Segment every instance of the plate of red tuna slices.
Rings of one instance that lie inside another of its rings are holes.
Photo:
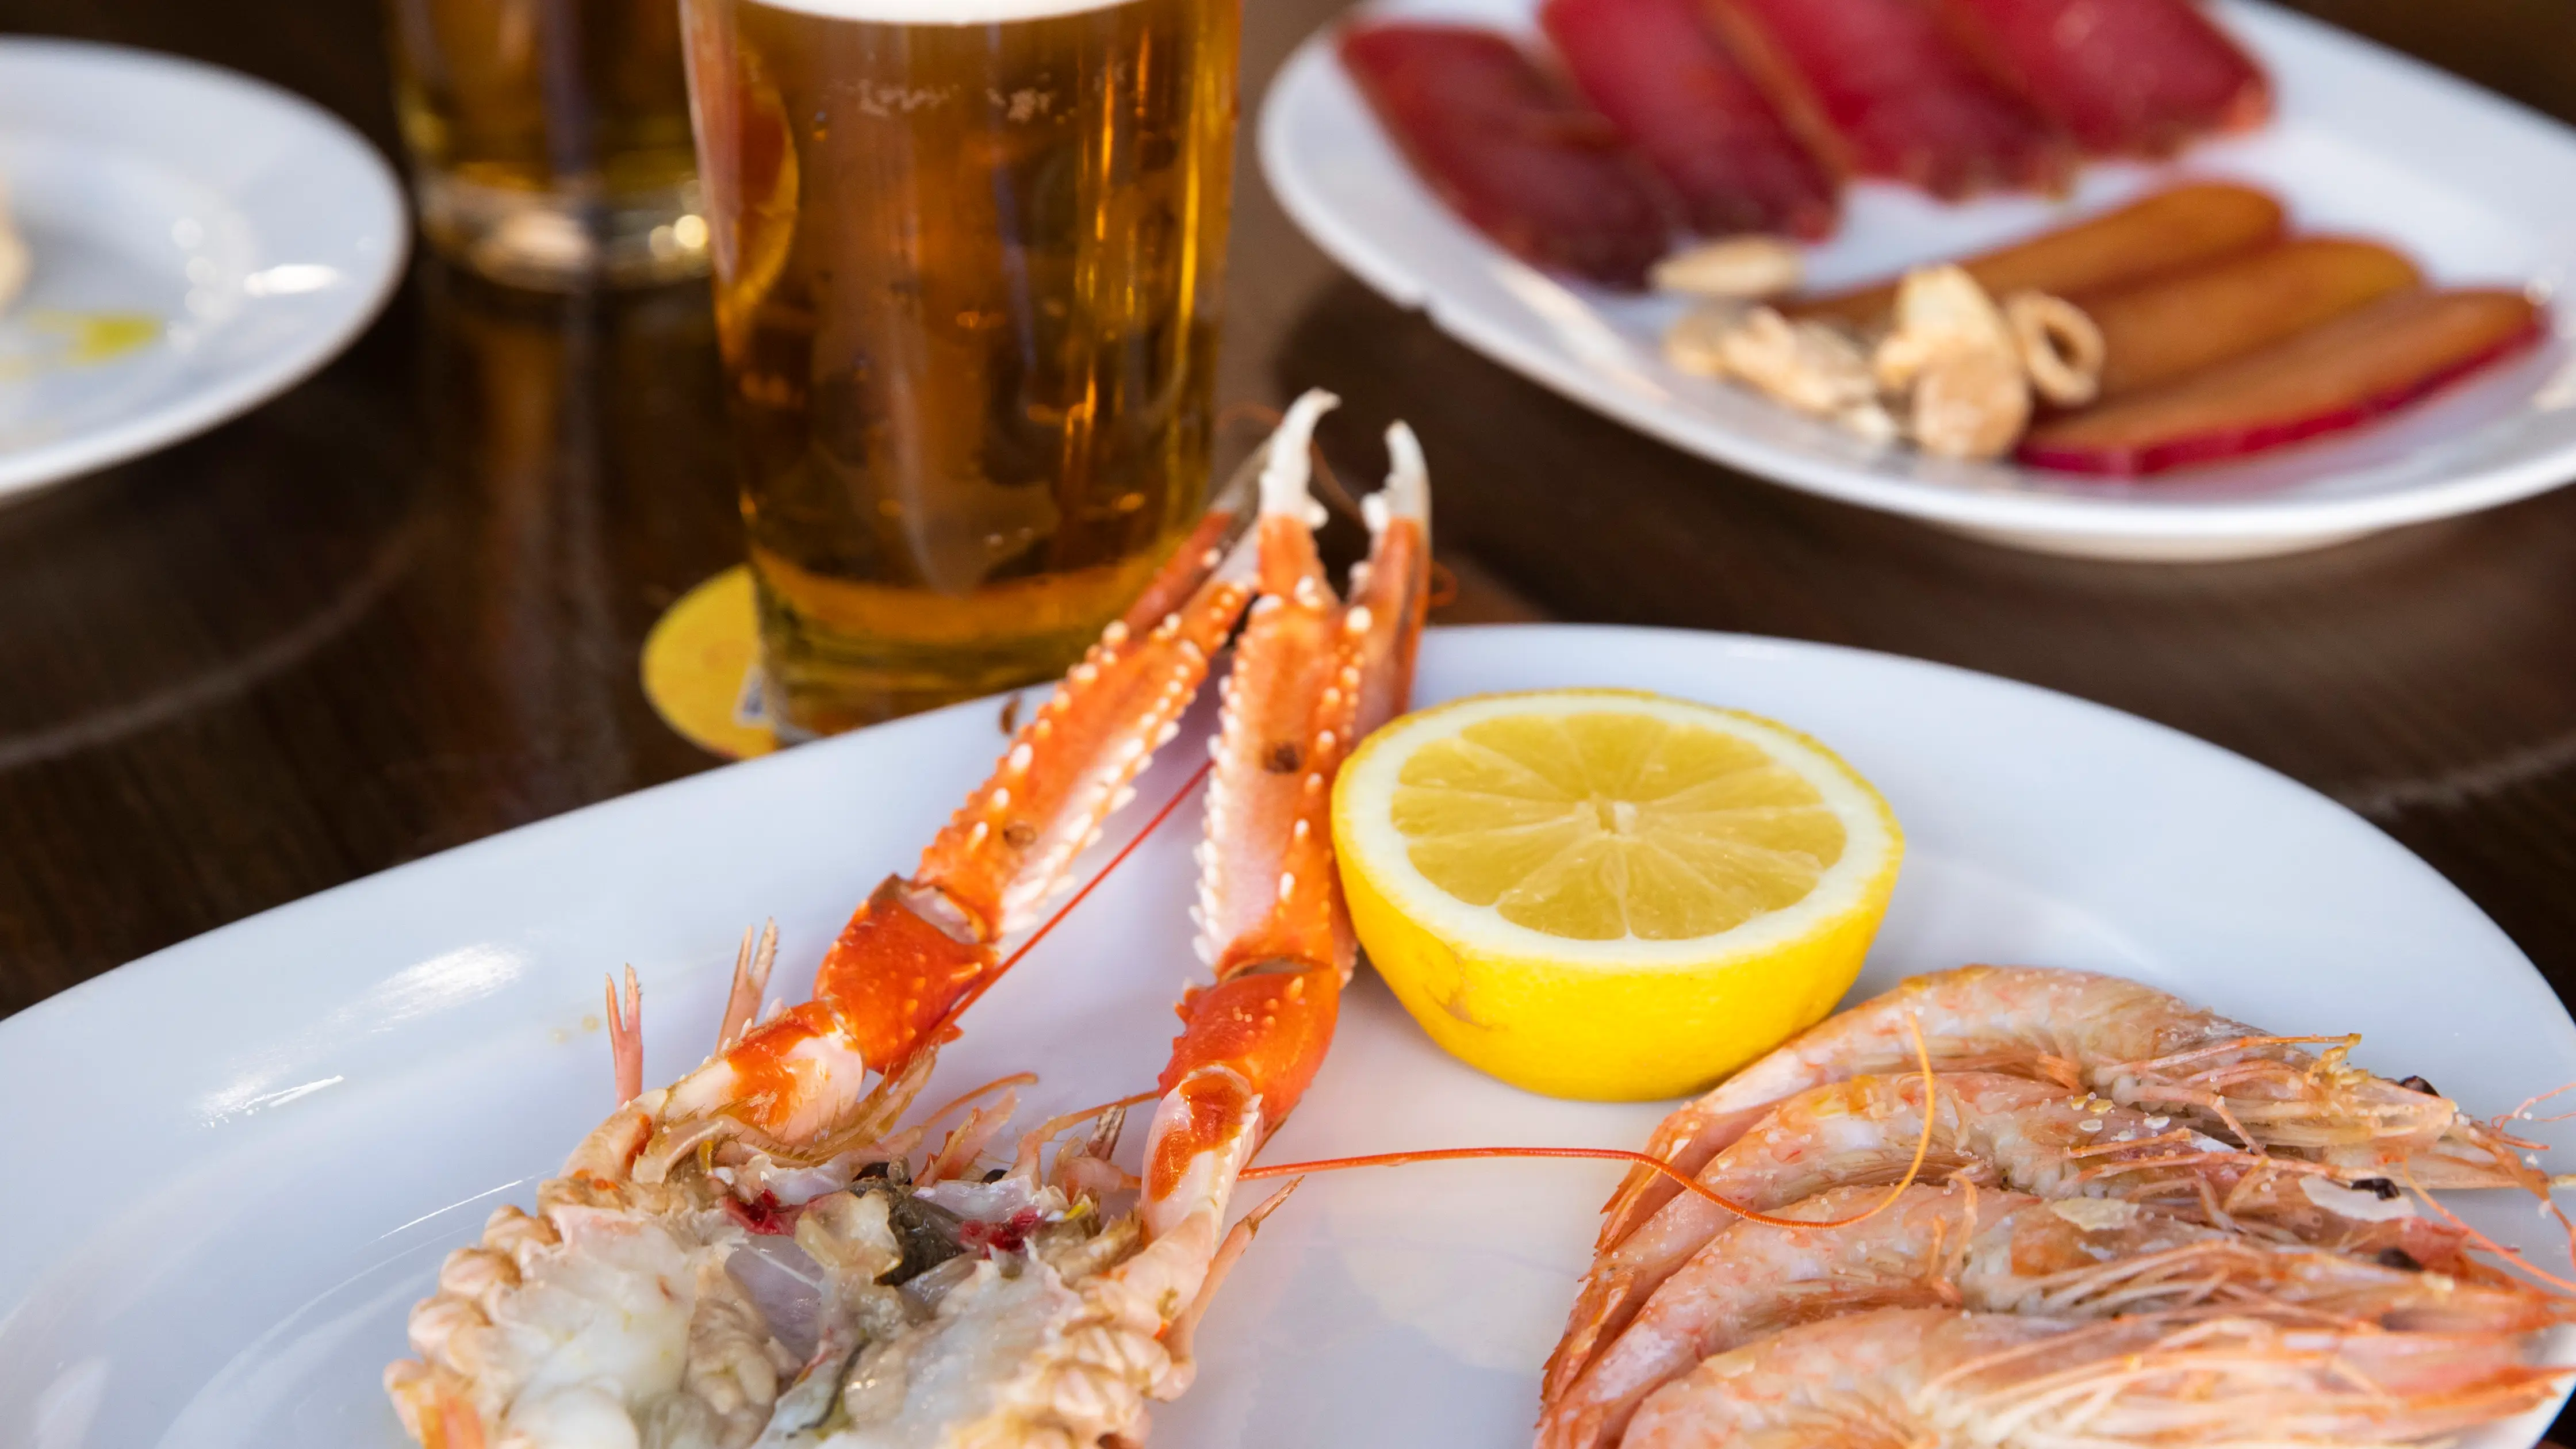
[[[2496,506],[2576,479],[2576,379],[2556,292],[2576,255],[2576,196],[2546,179],[2576,173],[2576,130],[2317,20],[2247,0],[1382,0],[1308,39],[1270,88],[1258,143],[1268,182],[1310,237],[1367,283],[1498,362],[1672,446],[1779,483],[2027,548],[2096,557],[2183,560],[2279,554]]]

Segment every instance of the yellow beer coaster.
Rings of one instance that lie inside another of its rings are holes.
[[[678,734],[711,753],[736,759],[766,754],[779,747],[767,717],[759,663],[757,613],[750,567],[740,564],[701,583],[676,602],[654,625],[644,643],[640,664],[642,687],[659,716]]]

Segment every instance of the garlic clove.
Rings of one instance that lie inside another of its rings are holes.
[[[1649,273],[1654,290],[1714,299],[1761,300],[1793,292],[1803,280],[1803,255],[1795,245],[1777,237],[1746,235],[1708,241],[1685,249],[1658,262]]]

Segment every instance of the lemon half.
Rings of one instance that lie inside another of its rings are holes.
[[[1638,692],[1558,690],[1469,698],[1404,717],[1372,735],[1340,770],[1332,809],[1335,843],[1352,918],[1372,964],[1427,1033],[1454,1055],[1508,1082],[1552,1096],[1639,1101],[1700,1090],[1823,1017],[1849,987],[1883,916],[1902,855],[1902,832],[1886,801],[1856,772],[1812,738],[1756,715]]]

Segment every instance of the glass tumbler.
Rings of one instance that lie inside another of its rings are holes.
[[[1049,677],[1067,668],[1198,519],[1208,487],[1213,373],[1237,105],[1238,0],[681,0],[742,509],[756,581],[770,714],[790,736],[825,733]]]
[[[707,233],[695,177],[678,15],[673,0],[388,0],[398,120],[413,161],[415,198],[425,239],[449,259],[496,281],[546,290],[569,290],[592,284],[647,285],[703,272]]]

